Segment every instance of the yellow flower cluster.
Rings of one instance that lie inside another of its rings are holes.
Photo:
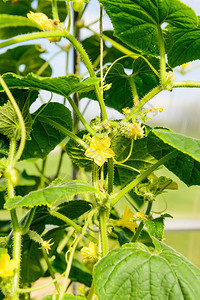
[[[15,275],[14,274],[14,270],[19,264],[19,260],[17,259],[10,259],[10,258],[9,254],[5,253],[0,255],[0,277],[4,278]]]
[[[88,149],[86,150],[85,155],[90,158],[94,159],[94,161],[97,165],[101,167],[105,162],[107,157],[108,158],[114,157],[115,154],[112,149],[110,149],[111,139],[107,136],[102,139],[100,139],[96,137],[92,137],[90,145]]]

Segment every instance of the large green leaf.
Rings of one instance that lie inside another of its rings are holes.
[[[12,209],[16,207],[31,207],[45,205],[49,207],[53,207],[52,206],[56,201],[82,193],[101,193],[100,191],[95,189],[94,187],[89,184],[82,181],[76,180],[71,180],[67,181],[61,180],[57,179],[59,180],[55,180],[52,184],[45,188],[37,191],[34,191],[23,197],[17,196],[13,198],[11,198],[6,201],[5,208],[10,209]]]
[[[195,28],[197,24],[197,18],[193,10],[178,0],[106,0],[100,0],[109,16],[111,19],[115,31],[115,35],[125,43],[137,50],[146,53],[153,54],[158,53],[158,31],[163,23],[168,23],[180,28]]]
[[[46,105],[42,105],[32,116],[34,120],[34,122],[32,126],[31,139],[26,141],[25,149],[24,150],[21,159],[33,158],[34,157],[42,158],[46,157],[48,153],[54,149],[56,145],[58,145],[67,135],[56,128],[56,124],[63,127],[64,129],[71,130],[72,128],[72,122],[71,113],[69,109],[63,105],[59,103],[52,102]]]
[[[133,107],[133,97],[130,80],[134,81],[139,98],[141,98],[156,86],[159,85],[159,80],[157,76],[143,59],[140,57],[134,61],[131,67],[132,69],[132,73],[133,74],[129,75],[125,72],[124,67],[121,63],[117,63],[112,66],[108,73],[106,77],[105,84],[111,84],[111,87],[107,90],[104,91],[104,95],[105,103],[108,107],[111,107],[121,112],[124,107]],[[80,91],[80,98],[87,97],[91,99],[96,100],[96,95],[94,91],[91,91],[88,93]],[[159,59],[154,57],[148,57],[149,62],[153,65],[155,69],[159,70]],[[109,66],[104,69],[104,73],[107,71]]]
[[[79,77],[75,75],[64,76],[51,78],[49,77],[41,77],[31,73],[24,77],[12,73],[8,73],[3,75],[3,77],[5,81],[9,88],[19,88],[24,87],[34,89],[41,89],[56,93],[61,95],[65,97],[67,97],[71,94],[79,91],[91,85],[93,85],[98,82],[99,82],[100,78],[88,78],[81,82]],[[2,89],[1,85],[0,87],[0,91]]]
[[[195,300],[200,298],[200,291],[199,287],[200,281],[200,270],[189,262],[183,256],[167,246],[158,241],[157,240],[156,247],[159,251],[155,254],[149,252],[148,248],[143,245],[138,243],[134,244],[127,244],[127,248],[121,248],[113,250],[96,265],[94,271],[94,279],[95,291],[99,300],[119,300],[128,299],[135,300],[150,299],[154,300],[158,299],[167,300],[169,299],[174,300]]]
[[[198,17],[199,21],[199,26],[193,29],[186,29],[169,26],[167,27],[174,41],[173,46],[168,53],[168,57],[169,63],[172,67],[175,67],[184,63],[186,63],[200,58],[200,16]]]
[[[163,165],[167,166],[166,167],[176,175],[185,183],[189,186],[194,185],[200,185],[200,140],[184,136],[165,129],[155,129],[148,135],[148,152],[152,155],[157,159],[159,159],[174,150],[177,150],[177,154]]]
[[[0,74],[2,74],[8,72],[12,72],[21,75],[26,75],[31,72],[36,73],[45,62],[46,61],[39,56],[46,50],[41,49],[39,45],[25,45],[23,46],[19,46],[13,49],[9,49],[4,53],[0,55]],[[42,74],[42,76],[51,76],[52,71],[50,66],[49,64]]]

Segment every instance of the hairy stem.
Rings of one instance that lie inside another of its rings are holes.
[[[107,214],[108,210],[104,207],[101,207],[99,211],[99,222],[101,242],[101,247],[102,255],[105,256],[108,252],[108,246],[107,229]]]
[[[133,181],[125,187],[117,194],[110,197],[111,203],[112,207],[113,206],[128,192],[132,189],[143,180],[150,174],[160,166],[164,164],[166,162],[171,158],[177,154],[177,150],[175,150],[171,152],[163,157],[157,162],[142,174],[139,176]]]

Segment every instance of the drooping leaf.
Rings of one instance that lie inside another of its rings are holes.
[[[71,113],[69,109],[63,105],[59,103],[52,102],[47,105],[42,105],[32,116],[34,122],[32,126],[31,139],[26,141],[25,149],[24,150],[21,159],[33,158],[34,157],[42,158],[46,157],[48,153],[54,149],[56,145],[57,145],[67,136],[55,127],[57,123],[58,124],[71,131],[72,127],[72,122]],[[48,122],[47,124],[46,118]],[[55,124],[52,123],[55,122]]]
[[[0,55],[0,74],[2,74],[8,72],[12,72],[21,75],[26,75],[31,72],[36,73],[39,69],[45,62],[46,61],[39,56],[46,50],[44,50],[38,45],[22,45],[24,46],[19,46],[13,49],[9,49],[4,53]],[[48,65],[46,69],[42,72],[41,76],[51,76],[52,71],[50,65]]]
[[[175,133],[166,129],[155,129],[148,135],[148,152],[152,155],[157,159],[159,159],[174,150],[178,151],[176,155],[167,161],[164,165],[177,176],[185,183],[189,186],[194,185],[200,185],[200,151],[199,153],[200,145],[200,140],[199,140]]]
[[[199,59],[200,55],[200,15],[198,18],[199,22],[198,26],[196,28],[190,29],[183,29],[171,26],[167,27],[174,41],[173,46],[168,53],[168,58],[169,64],[173,67],[198,59]]]
[[[100,0],[109,16],[114,27],[114,34],[125,43],[134,49],[147,54],[158,54],[158,30],[160,30],[163,23],[168,23],[181,28],[195,28],[197,24],[197,18],[194,11],[179,0],[116,0]]]
[[[5,208],[10,209],[17,207],[30,207],[45,205],[49,207],[53,207],[52,206],[56,201],[82,193],[102,193],[94,188],[94,187],[89,184],[82,181],[77,180],[73,180],[67,181],[61,180],[57,179],[59,180],[55,180],[52,184],[45,188],[37,191],[34,191],[23,197],[17,196],[13,198],[11,198],[6,201]]]
[[[130,68],[132,69],[132,73],[133,74],[129,75],[125,72],[124,67],[121,63],[117,63],[112,66],[107,75],[104,83],[112,86],[107,90],[104,91],[105,104],[109,107],[111,107],[121,112],[123,108],[128,107],[133,107],[133,97],[130,80],[134,81],[139,98],[141,98],[145,95],[152,89],[158,85],[159,85],[159,81],[158,77],[152,70],[143,58],[139,57],[139,58],[135,60]],[[91,91],[88,93],[80,91],[80,98],[87,97],[94,100],[97,100],[95,92]],[[157,71],[159,68],[159,59],[152,56],[151,58],[149,55],[148,60]],[[107,71],[109,66],[104,69],[104,73]]]
[[[99,300],[107,299],[108,300],[116,300],[129,299],[133,300],[152,299],[160,299],[165,300],[170,299],[174,300],[178,299],[191,300],[195,300],[200,297],[200,292],[199,288],[200,280],[200,270],[189,262],[181,255],[172,249],[158,241],[157,242],[157,248],[159,248],[159,252],[152,254],[147,247],[142,247],[136,244],[127,244],[127,248],[121,248],[113,250],[96,265],[94,269],[94,279],[95,291]]]
[[[31,73],[24,77],[12,73],[8,73],[3,75],[3,77],[5,81],[9,88],[22,88],[20,87],[35,89],[39,90],[41,89],[56,93],[65,97],[67,97],[72,94],[76,92],[89,86],[99,82],[101,80],[98,78],[88,78],[81,82],[79,77],[75,75],[64,76],[51,78],[49,77],[41,77]],[[1,85],[0,89],[2,89]]]

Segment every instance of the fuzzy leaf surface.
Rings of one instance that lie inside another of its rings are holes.
[[[155,129],[148,135],[148,152],[152,155],[157,159],[161,158],[170,152],[174,150],[178,150],[177,154],[166,162],[164,165],[177,176],[185,183],[189,186],[194,185],[200,185],[200,140],[184,136],[165,129]]]
[[[5,207],[8,209],[12,209],[16,207],[31,207],[44,205],[50,207],[57,201],[62,199],[66,197],[70,197],[81,193],[102,193],[94,188],[94,187],[87,183],[82,181],[76,180],[65,181],[63,180],[55,180],[52,184],[45,188],[37,191],[34,191],[23,197],[18,196],[7,200]]]
[[[178,0],[106,0],[100,0],[109,16],[111,19],[114,29],[115,35],[125,43],[140,52],[148,54],[158,54],[158,29],[160,30],[162,24],[165,22],[181,28],[195,28],[197,25],[197,18],[195,12],[189,7],[180,1]]]
[[[200,296],[200,292],[199,288],[200,280],[200,270],[171,248],[158,241],[157,240],[156,247],[160,250],[155,254],[150,253],[148,249],[139,245],[135,244],[132,247],[131,244],[127,244],[127,248],[121,248],[113,250],[96,265],[94,269],[94,279],[95,291],[99,300],[118,300],[129,299],[133,300],[152,299],[154,300],[159,299],[166,300],[170,299],[175,300],[197,300]]]

